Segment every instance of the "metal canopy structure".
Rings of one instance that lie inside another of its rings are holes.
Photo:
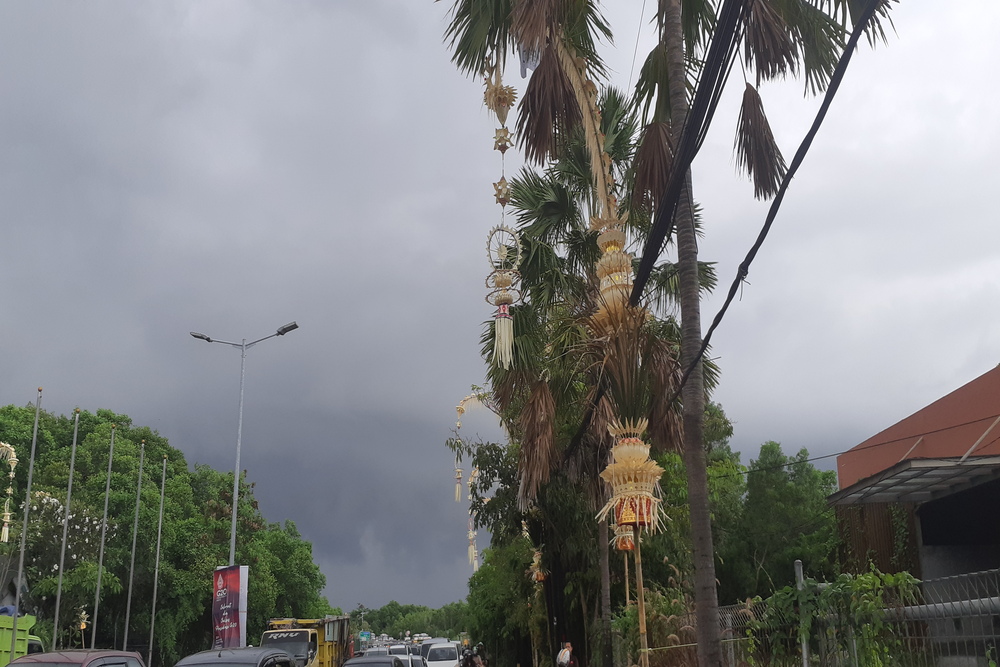
[[[849,505],[861,503],[905,502],[923,503],[950,495],[979,485],[1000,478],[1000,456],[906,459],[874,475],[865,478],[827,497],[830,505]]]

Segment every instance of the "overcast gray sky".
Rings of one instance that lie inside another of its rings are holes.
[[[230,470],[234,460],[240,352],[191,339],[191,329],[224,340],[256,339],[295,319],[301,330],[263,343],[248,353],[242,463],[270,520],[294,519],[328,578],[327,596],[343,608],[396,601],[436,606],[465,597],[468,574],[464,507],[453,502],[452,459],[443,444],[454,421],[454,405],[485,377],[478,336],[491,308],[483,301],[485,232],[498,220],[491,189],[500,168],[480,82],[458,74],[442,41],[449,2],[379,1],[72,3],[37,0],[0,4],[0,404],[28,404],[42,385],[46,410],[110,408],[156,429],[194,461]],[[887,47],[861,49],[741,294],[713,342],[723,379],[715,396],[737,424],[733,444],[748,460],[768,438],[821,455],[844,450],[1000,363],[1000,226],[996,225],[997,125],[1000,4],[979,0],[948,4],[901,2],[893,11],[897,28]],[[728,284],[766,214],[747,181],[736,176],[731,151],[738,99],[726,97],[694,171],[696,197],[704,207],[703,259],[717,262],[721,282]],[[652,36],[636,1],[607,4],[618,42],[604,48],[615,86],[627,87],[638,35],[640,59]],[[790,159],[818,104],[792,83],[765,87],[763,98],[786,156]],[[471,413],[462,431],[492,433],[489,415]],[[706,326],[721,301],[722,291],[702,308]]]

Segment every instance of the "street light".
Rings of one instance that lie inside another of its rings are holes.
[[[244,339],[239,343],[213,339],[204,334],[196,332],[189,332],[192,337],[211,343],[218,343],[241,349],[241,371],[238,428],[234,477],[229,563],[230,567],[235,564],[235,555],[238,499],[239,491],[241,446],[244,394],[245,366],[246,351],[258,343],[276,336],[282,336],[298,328],[297,323],[293,321],[278,328],[275,333],[253,341],[248,342]]]

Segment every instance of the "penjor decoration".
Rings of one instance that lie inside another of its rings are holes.
[[[660,524],[661,516],[659,480],[664,470],[649,457],[649,445],[640,438],[648,424],[646,418],[635,421],[612,422],[608,430],[618,439],[612,450],[612,461],[599,476],[612,486],[612,497],[597,517],[603,520],[613,509],[615,523],[621,528],[645,528],[650,532],[656,532]],[[616,529],[616,541],[620,535]]]
[[[517,100],[515,88],[502,83],[499,65],[495,65],[486,72],[485,81],[484,103],[496,116],[500,125],[494,133],[494,150],[501,152],[501,178],[493,184],[495,201],[501,206],[501,223],[489,231],[487,248],[491,271],[486,281],[489,292],[485,300],[496,308],[494,315],[494,340],[493,361],[508,370],[512,362],[514,333],[511,306],[520,300],[521,294],[518,288],[520,277],[518,270],[521,256],[520,243],[516,232],[504,224],[505,208],[511,199],[511,187],[505,176],[504,155],[512,143],[512,135],[506,124],[509,111]]]
[[[2,529],[0,529],[0,542],[5,543],[9,541],[9,528],[12,515],[11,509],[13,490],[14,471],[18,461],[14,448],[10,445],[6,443],[0,442],[0,461],[5,460],[9,467],[9,479],[2,514]]]

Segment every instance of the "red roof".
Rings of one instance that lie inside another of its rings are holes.
[[[877,434],[837,457],[839,485],[843,489],[865,478],[883,471],[904,460],[934,458],[995,455],[1000,453],[1000,365]]]

